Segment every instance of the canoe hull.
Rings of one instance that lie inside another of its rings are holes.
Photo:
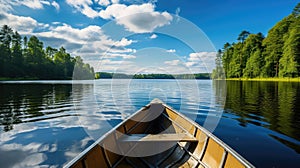
[[[243,167],[255,167],[211,133],[196,123],[160,101],[155,100],[129,117],[98,140],[92,145],[64,167],[84,168],[89,167],[176,167],[232,167],[236,168]]]

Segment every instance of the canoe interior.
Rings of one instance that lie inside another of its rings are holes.
[[[114,167],[119,168],[123,167],[127,168],[134,167],[214,167],[237,168],[254,167],[230,148],[210,133],[201,127],[169,107],[161,103],[152,103],[145,107],[123,122],[95,143],[89,148],[67,165],[66,167],[79,168],[95,167],[107,168]]]

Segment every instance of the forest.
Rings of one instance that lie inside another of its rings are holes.
[[[97,72],[95,76],[96,76],[96,79],[113,79],[111,78],[118,79],[210,79],[210,74],[208,73],[190,74],[140,74],[130,75],[122,73],[115,73],[101,72]]]
[[[68,53],[64,47],[57,49],[49,46],[44,48],[43,42],[39,40],[36,36],[32,36],[28,39],[26,36],[22,37],[18,32],[13,30],[7,25],[3,25],[0,31],[0,79],[43,79],[41,80],[50,79],[74,79],[73,72],[76,73],[75,79],[94,79],[94,71],[92,67],[88,64],[83,63],[83,61],[80,56],[73,57]]]
[[[212,78],[279,78],[289,78],[300,77],[300,7],[300,3],[298,3],[290,15],[281,20],[273,27],[269,30],[266,37],[261,33],[254,34],[244,30],[239,35],[236,43],[226,43],[221,51],[219,50],[216,57],[216,67],[213,72]]]

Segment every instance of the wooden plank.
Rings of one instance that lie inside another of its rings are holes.
[[[227,156],[224,168],[232,168],[230,167],[239,168],[245,168],[245,165],[244,165],[239,161],[231,154],[229,153]]]
[[[85,161],[85,167],[102,168],[106,168],[109,166],[107,165],[106,164],[105,159],[101,150],[101,146],[99,145],[96,146],[92,149],[91,150],[87,155]]]
[[[221,164],[223,154],[225,151],[223,147],[215,141],[213,139],[209,139],[208,142],[208,144],[202,160],[204,163],[210,167],[219,167]]]
[[[196,138],[189,134],[185,133],[179,133],[175,134],[134,134],[122,136],[119,140],[119,141],[124,142],[188,142],[194,142],[198,141]]]

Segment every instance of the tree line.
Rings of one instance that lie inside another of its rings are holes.
[[[261,33],[253,34],[245,30],[241,32],[237,38],[238,42],[232,44],[228,43],[224,45],[223,49],[218,51],[216,58],[216,69],[214,69],[212,77],[215,78],[247,78],[270,77],[300,77],[300,3],[298,3],[291,14],[280,21],[272,28],[268,32],[267,38]]]
[[[68,53],[64,47],[57,49],[49,46],[44,49],[43,42],[39,40],[36,36],[32,36],[28,39],[25,35],[22,39],[22,37],[17,31],[13,31],[8,25],[3,25],[0,31],[0,78],[9,78],[14,79],[18,78],[27,79],[72,79],[74,71],[76,74],[76,79],[94,79],[94,71],[92,67],[88,64],[83,63],[83,61],[80,56],[73,57]]]
[[[193,74],[138,74],[130,75],[122,73],[116,73],[100,72],[96,72],[96,79],[113,79],[111,78],[118,79],[210,79],[210,75],[209,73]]]

